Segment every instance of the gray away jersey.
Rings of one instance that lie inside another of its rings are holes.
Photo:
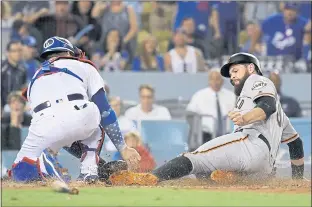
[[[244,85],[241,93],[237,100],[234,110],[239,111],[243,114],[245,114],[253,109],[256,105],[254,101],[258,98],[262,96],[270,96],[276,99],[276,111],[270,116],[268,120],[256,122],[242,127],[234,126],[235,130],[243,128],[248,129],[252,128],[256,130],[264,136],[269,142],[271,146],[271,155],[275,158],[279,148],[281,142],[284,143],[288,143],[294,140],[299,137],[299,136],[291,124],[288,118],[281,107],[280,101],[276,91],[276,89],[272,81],[265,77],[256,74],[252,74],[246,81]]]

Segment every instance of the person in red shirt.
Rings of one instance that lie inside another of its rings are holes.
[[[153,170],[156,166],[156,163],[153,157],[149,151],[144,145],[142,141],[141,136],[136,132],[130,132],[126,134],[125,133],[124,138],[126,143],[128,147],[131,147],[137,150],[141,157],[141,159],[139,163],[139,167],[134,171],[142,173],[145,172],[149,172]],[[117,152],[114,157],[115,160],[121,159],[119,152]]]

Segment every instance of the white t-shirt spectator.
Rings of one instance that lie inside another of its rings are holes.
[[[119,126],[122,134],[124,135],[130,132],[136,132],[138,130],[135,125],[133,121],[124,116],[119,116],[118,119]],[[113,143],[112,143],[110,139],[104,139],[108,141],[105,142],[105,149],[108,151],[117,151],[117,150]]]
[[[195,93],[187,107],[187,111],[195,112],[201,115],[209,115],[213,117],[211,117],[202,117],[202,122],[203,132],[213,133],[216,126],[213,118],[217,119],[217,115],[216,92],[209,87],[208,88],[202,89]],[[226,117],[229,112],[234,109],[236,98],[235,94],[231,91],[222,87],[218,93],[220,107],[221,109],[222,117]],[[226,131],[229,132],[231,131],[229,120],[227,118],[227,124]]]
[[[130,108],[125,112],[125,116],[130,119],[137,122],[143,120],[171,120],[171,116],[169,110],[165,107],[158,105],[154,104],[153,107],[152,111],[151,111],[147,113],[142,111],[140,103],[139,105]]]
[[[182,72],[191,73],[196,73],[198,70],[196,51],[195,47],[187,45],[186,48],[187,48],[187,52],[185,57],[184,58],[184,59],[177,53],[175,49],[171,49],[169,52],[171,59],[172,72],[175,73],[184,73]]]

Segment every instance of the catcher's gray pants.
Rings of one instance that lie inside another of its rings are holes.
[[[190,159],[193,165],[193,170],[190,174],[208,174],[216,170],[220,170],[244,172],[251,174],[256,173],[260,175],[267,175],[271,173],[272,169],[270,162],[269,147],[263,140],[258,137],[259,133],[247,133],[243,131],[229,134],[216,138],[206,143],[201,146],[196,150],[194,152],[186,153],[182,155]]]

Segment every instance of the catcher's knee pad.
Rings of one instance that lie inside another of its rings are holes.
[[[9,172],[9,176],[11,177],[13,181],[18,182],[28,182],[39,181],[43,179],[43,176],[40,170],[40,166],[39,159],[38,159],[35,161],[26,157],[25,156],[22,160],[17,163],[13,164],[12,168]]]

